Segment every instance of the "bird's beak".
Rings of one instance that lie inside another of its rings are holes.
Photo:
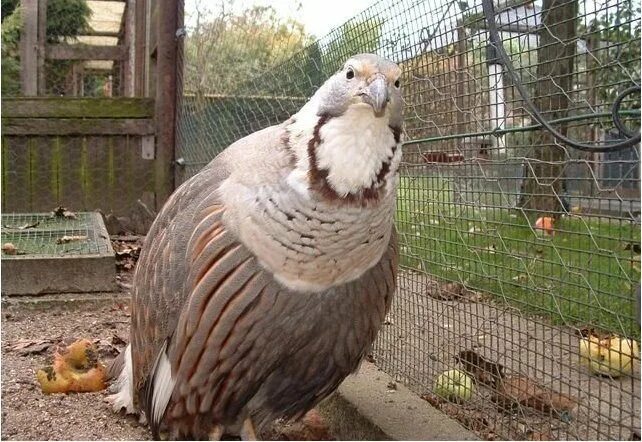
[[[385,76],[377,75],[363,91],[363,101],[371,105],[373,108],[375,115],[382,116],[389,98],[388,95],[388,89],[386,83]]]

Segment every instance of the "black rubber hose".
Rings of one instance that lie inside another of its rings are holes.
[[[620,118],[619,112],[621,104],[624,98],[629,95],[636,92],[640,92],[640,86],[634,86],[625,90],[621,93],[617,97],[613,104],[612,111],[613,122],[622,135],[628,138],[632,138],[636,135],[634,133],[629,131],[627,127],[623,124]]]
[[[621,121],[618,113],[622,100],[628,95],[636,91],[640,92],[640,85],[633,86],[620,93],[614,102],[612,109],[613,122],[618,129],[627,139],[621,141],[599,145],[579,142],[569,138],[558,131],[543,117],[535,106],[516,72],[512,63],[506,52],[497,28],[493,0],[482,0],[483,11],[487,22],[487,27],[490,37],[490,42],[495,48],[500,62],[509,73],[524,102],[525,107],[532,117],[556,138],[560,143],[579,150],[591,152],[604,152],[621,150],[630,148],[640,143],[641,137],[640,130],[635,134],[631,134]]]

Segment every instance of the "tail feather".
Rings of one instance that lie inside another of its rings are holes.
[[[118,378],[124,367],[125,363],[125,356],[129,347],[126,347],[126,349],[120,352],[118,356],[107,365],[106,370],[106,380],[111,383]]]
[[[133,414],[137,412],[133,402],[133,369],[131,353],[131,345],[130,343],[122,353],[111,363],[107,369],[107,379],[113,381],[109,389],[113,394],[106,398],[111,404],[112,408],[115,412],[119,412],[124,408],[127,414]]]
[[[173,392],[175,381],[172,376],[170,363],[167,354],[167,349],[168,341],[166,340],[160,350],[150,375],[145,385],[145,410],[152,433],[154,438],[158,440],[160,433],[161,422]]]

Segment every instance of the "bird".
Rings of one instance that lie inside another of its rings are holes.
[[[198,173],[179,186],[167,200],[149,230],[134,275],[132,287],[130,343],[109,368],[113,393],[109,399],[114,410],[142,414],[154,437],[218,440],[227,435],[252,440],[275,419],[297,420],[332,393],[347,376],[356,371],[369,352],[388,311],[395,291],[398,260],[397,237],[393,222],[401,152],[402,120],[401,70],[396,63],[374,54],[359,54],[352,57],[316,91],[298,112],[282,123],[253,133],[231,144]]]

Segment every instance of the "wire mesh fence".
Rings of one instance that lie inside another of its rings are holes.
[[[2,230],[0,234],[3,245],[10,244],[9,250],[3,249],[3,259],[13,259],[27,256],[31,258],[38,256],[57,256],[92,255],[107,254],[110,250],[108,239],[100,236],[103,234],[97,221],[96,214],[86,213],[76,213],[61,208],[50,213],[16,214],[2,214]]]
[[[618,142],[640,129],[640,91],[622,95],[623,90],[640,84],[640,1],[630,0],[571,0],[511,1],[495,4],[494,21],[511,64],[503,63],[489,38],[489,24],[480,1],[427,0],[380,1],[318,40],[293,21],[280,18],[273,9],[223,2],[186,3],[182,83],[177,126],[179,182],[191,176],[234,140],[290,117],[351,54],[374,51],[400,64],[405,106],[404,149],[396,216],[402,258],[396,299],[371,356],[378,366],[484,438],[541,439],[624,439],[640,437],[639,281],[640,277],[640,145],[618,150],[601,149],[608,143]],[[578,150],[558,141],[531,115],[530,103],[564,136],[596,146],[602,152]],[[451,388],[461,399],[444,399],[444,371],[458,383]],[[612,105],[620,98],[619,122],[612,120]],[[529,96],[526,100],[515,86],[521,82]]]

